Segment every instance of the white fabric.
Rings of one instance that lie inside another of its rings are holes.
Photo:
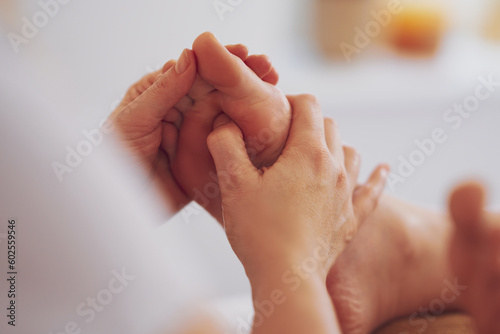
[[[66,146],[76,147],[82,139],[81,129],[76,129],[63,117],[63,113],[46,100],[37,88],[30,86],[32,79],[13,58],[7,44],[0,44],[0,182],[0,314],[0,333],[24,334],[29,333],[107,333],[136,333],[167,332],[185,312],[190,296],[176,279],[174,272],[168,272],[168,260],[161,257],[161,243],[155,237],[155,228],[168,217],[155,204],[155,198],[145,193],[144,183],[137,179],[138,171],[126,166],[132,165],[117,154],[118,149],[109,135],[70,173],[64,175],[63,183],[59,181],[52,167],[52,161],[65,162]],[[8,284],[5,278],[7,271],[7,221],[12,218],[17,220],[16,249],[16,327],[7,324]],[[97,307],[90,306],[88,298],[97,298]]]

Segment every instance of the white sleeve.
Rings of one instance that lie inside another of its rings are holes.
[[[29,86],[31,79],[2,54],[0,67],[0,198],[0,333],[94,333],[145,334],[161,330],[167,332],[185,310],[190,297],[173,273],[168,271],[168,260],[160,256],[162,244],[155,236],[155,228],[165,220],[165,213],[155,204],[155,198],[145,194],[137,173],[128,161],[116,155],[117,148],[110,135],[94,133],[93,143],[61,115],[63,114],[37,93],[37,89]],[[54,166],[66,168],[62,183]],[[80,158],[68,157],[68,148],[76,151]]]

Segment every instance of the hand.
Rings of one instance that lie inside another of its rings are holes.
[[[378,166],[365,186],[356,186],[359,169],[359,159],[354,150],[342,147],[340,138],[334,122],[328,119],[324,122],[320,110],[313,97],[308,96],[288,97],[292,107],[293,117],[289,137],[283,152],[275,164],[268,168],[256,169],[249,159],[241,131],[227,116],[219,116],[208,139],[208,145],[215,162],[221,190],[224,224],[229,241],[235,252],[243,264],[251,281],[253,277],[275,265],[276,262],[294,263],[314,254],[316,247],[326,247],[327,256],[322,263],[322,273],[325,277],[335,259],[345,247],[367,215],[373,211],[385,185],[388,166]]]
[[[151,175],[154,183],[165,194],[167,205],[174,214],[192,200],[195,194],[190,182],[202,189],[211,180],[209,174],[214,168],[212,159],[206,147],[206,138],[212,129],[213,121],[217,114],[213,114],[217,98],[213,88],[197,75],[197,61],[192,51],[184,50],[178,61],[171,60],[160,70],[147,75],[129,89],[123,100],[110,117],[124,142],[132,151],[135,158]],[[276,85],[278,78],[277,73],[272,67],[267,57],[258,55],[248,56],[248,51],[244,45],[229,45],[225,47],[231,55],[243,61],[246,66],[265,82]],[[197,103],[196,113],[187,113],[186,109],[192,108],[192,103],[205,94],[210,94],[213,98],[205,103]],[[191,149],[196,146],[200,147],[200,142],[207,154],[198,154]],[[178,167],[176,175],[172,170],[172,166]],[[199,161],[192,161],[188,157],[194,157]],[[181,125],[183,130],[179,137]],[[205,130],[207,123],[210,128]]]
[[[174,148],[177,142],[178,128],[182,119],[174,108],[193,86],[197,73],[196,62],[193,52],[186,49],[181,55],[178,62],[170,61],[161,70],[148,75],[131,87],[120,105],[110,116],[114,126],[126,146],[130,148],[134,157],[151,175],[154,185],[158,186],[166,198],[167,205],[174,213],[191,201],[174,179],[171,172],[169,154]]]
[[[292,108],[292,122],[288,140],[282,154],[274,165],[259,170],[255,168],[248,156],[241,130],[225,115],[219,116],[208,139],[208,146],[215,162],[221,192],[224,224],[229,241],[243,265],[250,280],[255,308],[255,315],[252,333],[258,334],[277,333],[340,333],[332,303],[326,289],[326,275],[332,264],[365,218],[374,209],[383,190],[387,173],[387,166],[379,166],[365,186],[356,186],[359,169],[359,159],[355,151],[349,148],[343,148],[334,122],[328,119],[324,122],[315,99],[309,96],[289,97]],[[298,282],[290,286],[284,277],[294,269],[306,266],[307,261],[307,274],[294,277]],[[261,311],[264,304],[267,312]],[[320,256],[319,247],[323,249]]]
[[[280,155],[288,135],[291,115],[289,103],[285,96],[275,85],[279,77],[267,57],[260,55],[247,56],[247,52],[240,52],[236,55],[228,51],[210,32],[199,36],[193,44],[193,50],[196,55],[198,76],[185,101],[179,104],[178,110],[182,115],[182,125],[179,132],[178,143],[171,162],[173,174],[184,191],[220,222],[222,222],[221,201],[214,162],[207,146],[207,138],[213,129],[214,120],[223,112],[231,118],[241,129],[253,163],[258,166],[268,166],[273,164]]]

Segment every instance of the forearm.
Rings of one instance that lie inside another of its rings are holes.
[[[251,278],[255,315],[252,334],[287,333],[291,334],[296,333],[340,333],[333,305],[326,289],[324,274],[316,272],[308,273],[304,271],[299,274],[294,274],[292,265],[287,266],[275,266],[271,269],[261,272],[257,278]]]

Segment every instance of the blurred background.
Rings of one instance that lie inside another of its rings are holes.
[[[43,88],[45,94],[64,106],[68,117],[83,130],[95,129],[113,110],[129,86],[149,72],[159,69],[169,59],[178,57],[183,48],[190,47],[196,36],[205,31],[212,31],[224,44],[242,43],[247,45],[251,53],[263,53],[270,56],[281,77],[279,85],[286,94],[309,93],[317,95],[326,115],[338,120],[344,140],[358,149],[363,158],[362,178],[379,162],[388,162],[393,168],[392,184],[386,192],[441,211],[445,206],[447,193],[456,182],[465,178],[478,177],[490,186],[492,205],[500,209],[500,84],[484,84],[489,81],[500,82],[500,0],[494,0],[412,0],[219,0],[109,0],[100,2],[77,0],[57,2],[57,8],[42,6],[46,1],[19,0],[4,8],[1,15],[7,23],[1,36],[10,44],[8,32],[23,36],[23,30],[32,34],[13,49]],[[206,298],[215,300],[222,296],[248,296],[249,288],[243,270],[234,256],[219,225],[199,208],[192,205],[158,229],[172,254],[179,254],[175,270]],[[27,21],[40,24],[36,32],[25,26]],[[436,130],[440,133],[438,142],[429,142]]]

